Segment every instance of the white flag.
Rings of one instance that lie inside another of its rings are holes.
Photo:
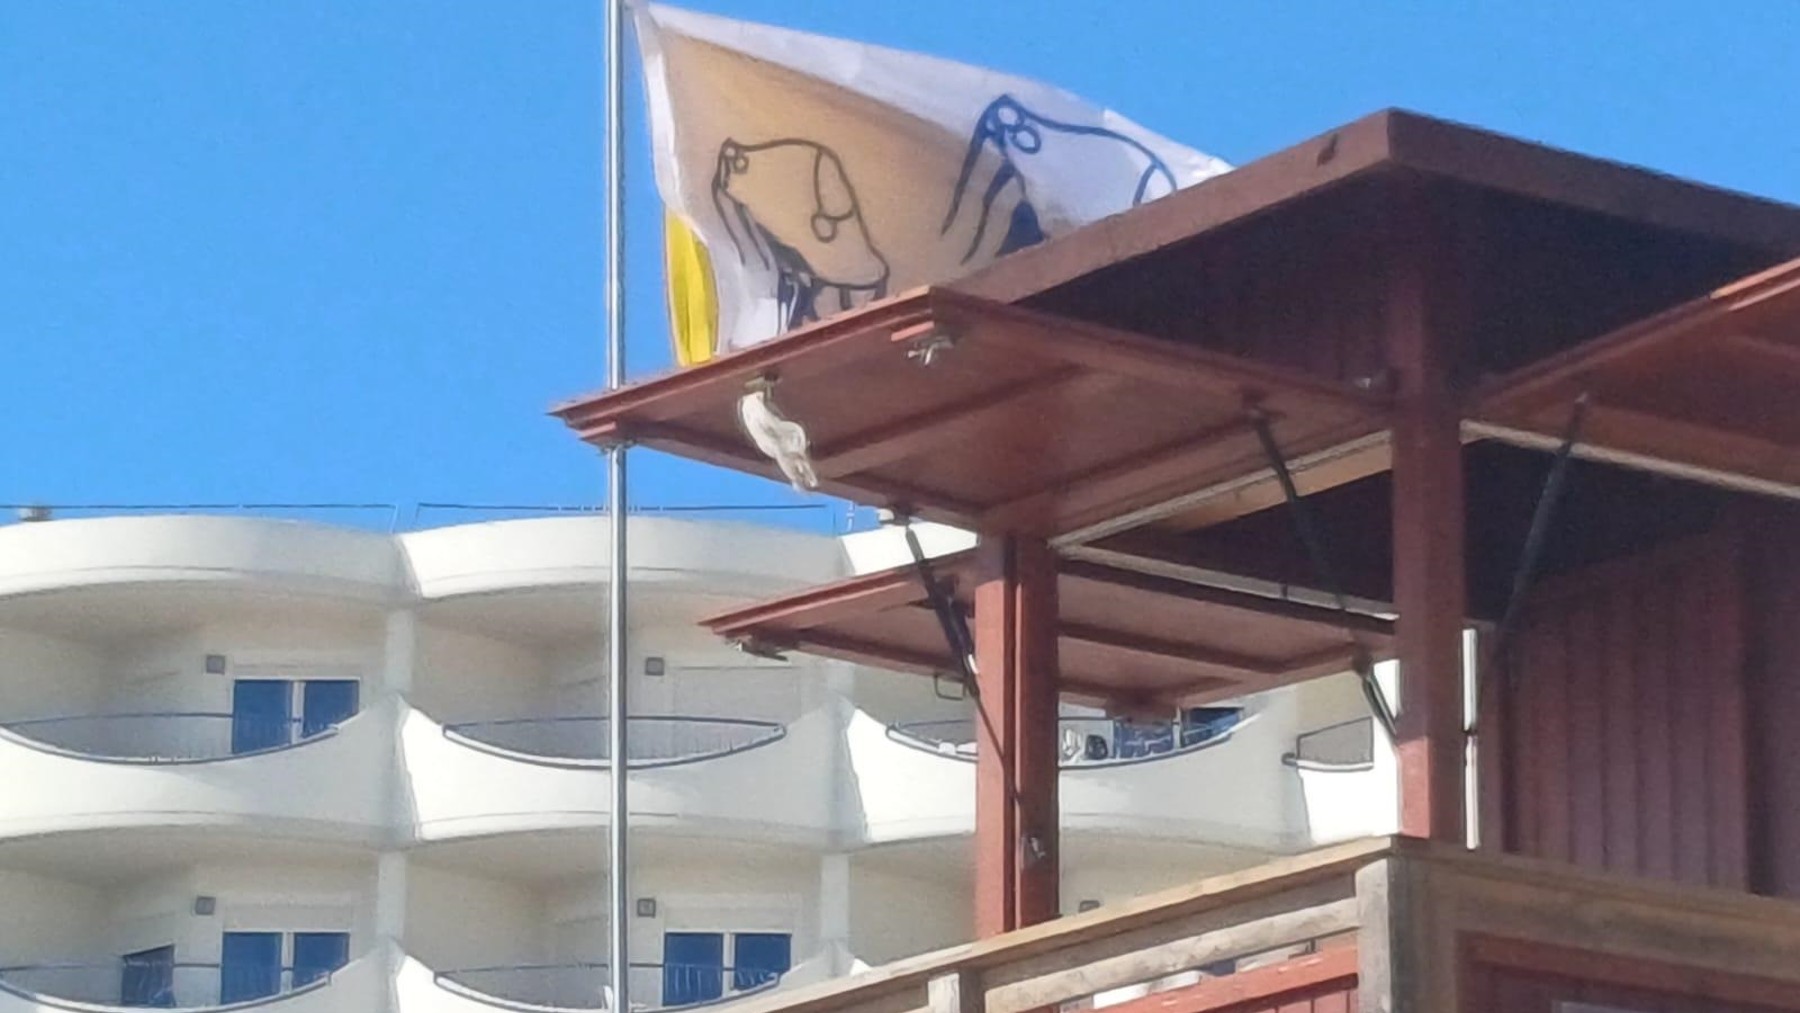
[[[667,261],[677,356],[683,366],[766,340],[798,326],[912,287],[953,279],[1003,256],[1221,173],[1229,166],[1047,85],[933,57],[691,12],[656,4],[634,4],[635,26],[645,65],[657,182],[668,211]]]

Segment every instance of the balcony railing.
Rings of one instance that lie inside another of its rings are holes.
[[[1066,717],[1059,720],[1060,766],[1067,768],[1129,764],[1177,755],[1226,741],[1247,719],[1240,708],[1209,708],[1182,721],[1156,722],[1133,722],[1100,717]],[[936,754],[973,762],[976,754],[976,728],[973,718],[898,723],[887,728],[890,739]]]
[[[1374,766],[1374,726],[1372,718],[1364,717],[1324,727],[1298,736],[1293,751],[1283,757],[1284,763],[1305,770],[1346,771],[1368,770]]]
[[[609,719],[592,715],[465,722],[444,726],[445,735],[472,747],[533,762],[565,766],[610,767]],[[670,716],[640,716],[629,719],[627,740],[629,749],[628,766],[633,769],[664,767],[713,759],[768,745],[786,736],[785,727],[775,722],[730,718]]]
[[[0,967],[0,988],[49,1004],[62,1003],[124,1008],[209,1008],[286,995],[327,985],[333,972],[325,968],[257,966],[226,966],[204,963],[174,963],[125,959],[94,963],[48,963]]]
[[[871,972],[746,999],[731,1013],[1028,1013],[1040,1010],[1093,1008],[1115,1013],[1217,1013],[1272,1010],[1383,1010],[1398,1013],[1613,1010],[1800,1011],[1800,903],[1720,889],[1675,885],[1405,838],[1372,838],[1291,857],[1045,924],[883,966]]]
[[[601,962],[468,968],[439,972],[436,980],[442,986],[521,1009],[546,1010],[582,1010],[610,1008],[610,966]],[[782,974],[773,970],[685,964],[633,963],[628,980],[632,1009],[686,1009],[734,999],[774,987]]]
[[[0,723],[0,729],[41,748],[86,758],[112,762],[153,764],[205,762],[281,749],[326,737],[335,731],[335,726],[311,727],[302,720],[200,712],[170,712],[67,716]]]

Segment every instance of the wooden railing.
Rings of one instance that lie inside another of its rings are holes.
[[[1328,848],[990,939],[897,962],[853,977],[733,1003],[731,1013],[1026,1013],[1037,1010],[1103,1008],[1112,1013],[1255,1013],[1296,1010],[1321,1013],[1559,1013],[1583,1003],[1620,1009],[1800,1011],[1800,904],[1710,889],[1660,884],[1539,861],[1471,852],[1413,840],[1381,838]]]

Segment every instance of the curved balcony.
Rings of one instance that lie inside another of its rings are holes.
[[[0,968],[0,1013],[34,1013],[41,1010],[119,1010],[140,1008],[217,1009],[269,1008],[305,1013],[377,1008],[383,984],[376,961],[362,959],[335,970],[319,968],[225,968],[218,964],[135,962],[120,960],[95,963],[47,963]]]
[[[1211,713],[1190,721],[1149,723],[1121,721],[1102,717],[1067,717],[1059,719],[1059,765],[1064,769],[1140,763],[1162,759],[1222,742],[1246,719],[1241,708],[1211,708]],[[972,718],[899,723],[888,727],[888,736],[900,743],[938,755],[973,762],[975,758],[976,725]]]
[[[441,989],[512,1009],[552,1011],[610,1009],[610,966],[601,962],[469,968],[441,971],[433,978]],[[783,975],[772,970],[684,964],[632,963],[629,978],[632,1009],[653,1010],[689,1009],[715,1005],[777,987]]]
[[[830,712],[821,709],[786,727],[766,722],[719,718],[633,717],[630,760],[633,829],[681,828],[681,832],[733,836],[749,833],[763,840],[823,841],[831,832],[833,821],[831,764],[819,761],[834,754],[836,732]],[[447,840],[498,833],[604,826],[609,816],[611,764],[606,752],[606,722],[591,718],[474,722],[445,727],[410,707],[401,721],[401,741],[415,836],[420,840]]]
[[[1207,841],[1222,847],[1264,851],[1295,850],[1307,843],[1306,816],[1290,772],[1278,760],[1293,733],[1290,703],[1272,697],[1253,712],[1216,711],[1203,720],[1149,728],[1119,724],[1104,718],[1074,718],[1063,721],[1060,805],[1064,833],[1128,834]],[[855,777],[860,790],[867,841],[880,843],[972,834],[974,818],[973,724],[962,721],[887,726],[858,711],[846,732]]]
[[[445,736],[477,749],[531,762],[577,767],[610,768],[610,720],[604,717],[570,716],[457,723],[444,726]],[[773,743],[786,735],[786,727],[774,722],[727,718],[662,716],[631,717],[628,730],[628,768],[636,770],[698,762],[719,758]]]
[[[0,596],[63,591],[111,585],[245,585],[363,600],[386,600],[404,585],[404,572],[393,540],[385,535],[302,522],[243,517],[189,515],[86,518],[4,526],[0,532]]]
[[[309,728],[299,719],[274,719],[205,712],[166,712],[67,716],[0,723],[0,730],[53,752],[81,759],[149,764],[200,763],[289,748],[335,733],[335,727]]]
[[[6,791],[0,794],[0,838],[92,829],[238,825],[326,840],[365,842],[378,841],[388,822],[386,784],[392,761],[392,709],[380,707],[354,716],[335,728],[313,729],[284,721],[271,722],[214,714],[95,715],[14,722],[0,728],[0,769],[7,772]]]
[[[1282,760],[1296,771],[1304,803],[1311,842],[1321,845],[1368,836],[1394,833],[1398,825],[1397,764],[1392,746],[1377,732],[1372,718],[1364,717],[1327,726],[1297,736],[1293,748]]]

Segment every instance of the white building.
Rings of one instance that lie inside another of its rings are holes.
[[[600,1007],[606,945],[604,860],[610,766],[603,754],[606,519],[578,517],[467,525],[395,535],[243,517],[159,516],[48,521],[0,527],[0,1013],[130,1006],[259,1006],[352,1013]],[[893,531],[834,538],[753,526],[644,517],[633,519],[632,766],[634,1001],[653,1007],[713,1001],[746,989],[786,986],[965,940],[974,770],[966,745],[970,706],[923,679],[800,657],[771,662],[740,654],[694,627],[701,615],[904,559]],[[1247,699],[1174,747],[1073,714],[1063,790],[1065,905],[1071,910],[1344,838],[1393,828],[1392,756],[1369,725],[1353,678]],[[931,531],[935,550],[966,544],[959,532]]]

